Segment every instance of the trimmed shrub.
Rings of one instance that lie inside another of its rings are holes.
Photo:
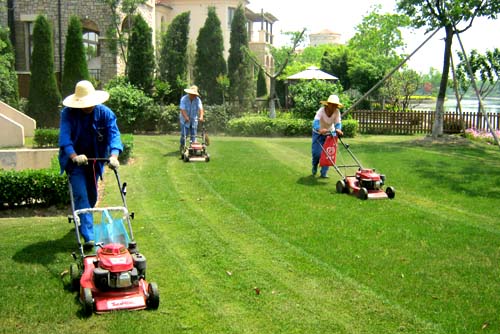
[[[342,120],[342,132],[343,130],[344,137],[352,138],[358,135],[359,127],[359,121],[357,120],[352,119]]]
[[[207,130],[214,133],[221,132],[225,132],[229,121],[231,118],[231,110],[230,105],[226,103],[227,104],[206,106],[205,109],[205,114],[204,116],[206,124],[205,125]]]
[[[59,129],[50,128],[48,129],[35,129],[33,141],[33,147],[38,148],[57,148],[59,145]]]
[[[306,120],[298,119],[273,119],[263,116],[246,116],[241,118],[233,119],[228,122],[227,131],[230,135],[241,136],[309,136],[311,133],[311,122]]]
[[[124,83],[121,81],[113,82],[116,86],[111,87],[107,86],[107,90],[110,94],[110,98],[107,102],[106,105],[113,110],[117,117],[117,121],[120,131],[124,133],[133,133],[134,131],[143,130],[139,127],[144,124],[146,116],[150,110],[153,110],[153,99],[145,95],[143,91],[138,89],[129,83]]]
[[[179,112],[180,114],[179,106],[174,104],[169,104],[163,108],[160,118],[159,127],[159,131],[164,132],[162,133],[168,132],[179,131]]]
[[[127,164],[132,154],[134,144],[134,140],[133,135],[129,134],[124,134],[120,136],[122,141],[123,147],[123,151],[119,156],[119,162],[122,164]]]
[[[4,208],[11,208],[23,206],[39,206],[46,207],[54,205],[58,207],[61,207],[69,203],[67,176],[59,174],[59,170],[51,169],[41,169],[39,170],[7,171],[0,170],[0,205]]]

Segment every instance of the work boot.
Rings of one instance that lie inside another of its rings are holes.
[[[92,240],[88,240],[90,241],[85,242],[83,246],[84,250],[87,251],[91,251],[94,246],[94,241]]]
[[[312,169],[312,174],[314,177],[317,173],[317,166],[313,166]]]

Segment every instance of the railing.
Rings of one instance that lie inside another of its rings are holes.
[[[349,113],[355,119],[359,121],[359,132],[364,133],[403,134],[432,133],[432,127],[435,115],[435,111],[413,111],[403,112],[358,110]],[[473,128],[484,130],[488,130],[485,114],[480,114],[473,112],[465,112],[461,114],[454,112],[445,112],[443,116],[443,133],[459,133],[462,129]],[[500,130],[500,113],[489,113],[487,116],[490,124],[495,130]]]

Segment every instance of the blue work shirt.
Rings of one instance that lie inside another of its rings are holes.
[[[201,99],[197,96],[191,101],[188,93],[181,98],[180,103],[180,108],[181,110],[185,110],[190,120],[190,122],[197,122],[198,118],[198,114],[201,109],[203,108],[202,104]],[[180,112],[179,116],[182,126],[186,122],[183,116],[182,117],[182,112]]]
[[[67,107],[64,107],[61,112],[59,143],[59,161],[61,169],[61,174],[66,170],[70,161],[69,157],[73,154],[84,154],[89,158],[109,158],[110,154],[119,155],[123,150],[123,146],[121,140],[120,133],[116,123],[116,116],[109,108],[104,105],[100,104],[95,106],[92,112],[87,115],[79,109]],[[100,160],[97,164],[101,167],[96,171],[101,178],[104,165]]]

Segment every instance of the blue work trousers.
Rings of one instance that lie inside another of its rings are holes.
[[[89,165],[83,166],[74,166],[74,167],[69,174],[69,178],[73,194],[75,210],[90,208],[94,207],[97,201],[97,179],[95,175],[94,168],[98,168],[98,166],[93,166],[89,161]],[[80,232],[86,242],[94,240],[93,220],[93,216],[91,213],[79,214],[80,222]]]
[[[185,145],[185,139],[189,134],[190,136],[191,143],[196,141],[197,132],[198,120],[187,123],[181,123],[181,132],[180,145],[183,146]]]
[[[312,135],[312,167],[313,173],[314,175],[316,170],[317,170],[321,155],[322,151],[322,145],[324,145],[327,136],[325,136],[315,132],[313,132]],[[320,171],[320,175],[324,177],[325,176],[326,176],[329,169],[329,167],[327,166],[323,166]]]

